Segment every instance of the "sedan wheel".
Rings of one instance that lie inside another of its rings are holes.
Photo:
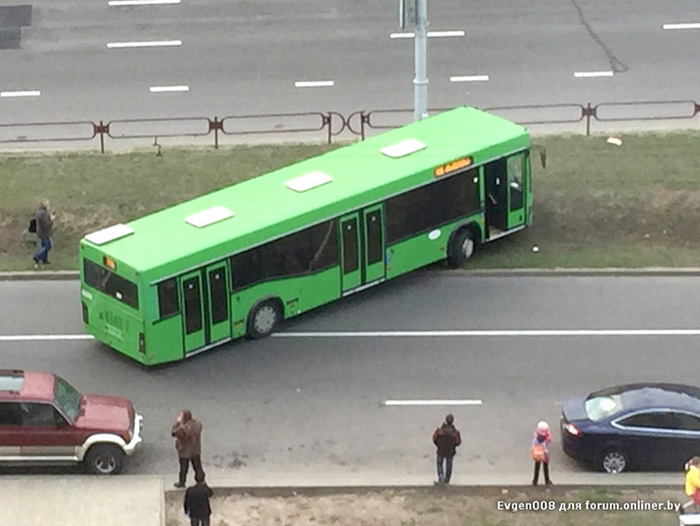
[[[600,462],[600,466],[603,471],[609,473],[621,473],[627,469],[629,464],[627,456],[623,451],[617,450],[609,450],[602,455]]]

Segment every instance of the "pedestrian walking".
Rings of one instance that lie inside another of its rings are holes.
[[[195,477],[201,477],[203,481],[205,476],[201,462],[201,435],[203,426],[200,422],[193,418],[191,411],[185,409],[178,414],[175,424],[172,426],[171,435],[177,439],[175,444],[179,459],[179,477],[174,486],[182,489],[185,485],[190,462],[195,472]]]
[[[38,208],[35,214],[36,224],[36,234],[40,241],[40,247],[34,255],[33,258],[35,268],[38,268],[39,264],[49,265],[48,255],[52,247],[52,242],[53,226],[56,216],[55,212],[50,210],[50,203],[48,199],[40,199]]]
[[[453,459],[456,453],[456,449],[461,443],[461,437],[460,433],[454,425],[454,416],[451,414],[447,414],[444,423],[433,432],[433,442],[437,448],[437,475],[438,479],[434,484],[449,484],[452,475],[453,463]]]
[[[210,499],[213,495],[212,489],[206,484],[204,473],[199,473],[194,476],[196,484],[188,488],[185,493],[184,500],[184,508],[185,514],[189,516],[191,526],[210,526],[210,520],[211,512]]]
[[[540,421],[537,425],[537,429],[534,435],[531,446],[531,456],[534,462],[534,473],[532,485],[538,485],[540,466],[543,466],[544,477],[546,486],[552,484],[549,474],[549,451],[548,447],[552,440],[552,435],[551,435],[548,423],[544,421]]]

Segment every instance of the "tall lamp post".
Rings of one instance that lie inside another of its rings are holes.
[[[414,40],[414,66],[415,76],[413,81],[414,87],[414,121],[422,120],[428,116],[427,107],[428,80],[427,75],[427,0],[399,0],[399,26],[402,30],[409,24],[415,25]]]

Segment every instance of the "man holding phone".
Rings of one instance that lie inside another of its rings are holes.
[[[201,435],[203,426],[200,422],[194,419],[190,410],[185,409],[178,414],[176,421],[171,430],[171,436],[176,438],[176,449],[178,454],[180,467],[178,481],[173,485],[177,488],[184,488],[186,481],[189,465],[191,463],[195,472],[195,476],[204,480],[204,473],[201,462]]]

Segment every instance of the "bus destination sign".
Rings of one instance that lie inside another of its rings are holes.
[[[434,173],[435,177],[439,177],[453,172],[469,166],[473,163],[472,157],[464,157],[434,168]]]

